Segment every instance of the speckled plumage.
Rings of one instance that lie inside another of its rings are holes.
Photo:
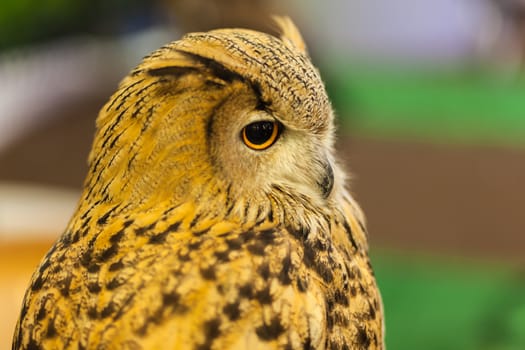
[[[77,210],[64,233],[43,260],[34,275],[24,301],[12,348],[16,349],[383,349],[383,325],[381,301],[369,262],[364,220],[358,206],[344,188],[345,178],[333,156],[333,114],[319,74],[311,64],[297,29],[286,17],[278,20],[284,32],[282,38],[248,30],[230,29],[190,34],[151,53],[124,81],[99,114],[93,148],[89,158],[89,171]],[[246,147],[239,136],[240,129],[254,120],[278,120],[284,128],[277,142],[266,150],[258,151]]]

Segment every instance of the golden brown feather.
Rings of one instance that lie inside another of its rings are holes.
[[[250,30],[227,29],[191,34],[152,53],[124,79],[118,90],[100,112],[84,190],[77,209],[66,230],[40,264],[27,291],[13,343],[15,349],[383,349],[383,323],[381,302],[369,260],[362,212],[344,188],[345,178],[333,155],[333,114],[320,76],[311,63],[298,30],[289,19],[281,18],[283,39]],[[261,127],[279,127],[275,142],[263,150],[251,149],[240,135],[255,122],[254,141],[264,136]]]

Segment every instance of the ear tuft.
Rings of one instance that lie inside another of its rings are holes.
[[[286,16],[272,16],[273,20],[278,26],[281,31],[281,39],[287,47],[295,49],[306,55],[308,54],[306,46],[301,34],[299,30],[290,17]]]

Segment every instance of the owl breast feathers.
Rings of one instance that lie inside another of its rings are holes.
[[[250,30],[228,29],[190,34],[151,53],[123,81],[97,117],[97,129],[89,159],[89,170],[77,210],[65,231],[42,261],[27,290],[13,342],[14,349],[383,349],[383,322],[381,301],[369,261],[364,220],[359,207],[345,189],[345,177],[333,154],[333,113],[318,72],[311,63],[298,30],[288,18],[277,19],[283,33],[281,38]]]

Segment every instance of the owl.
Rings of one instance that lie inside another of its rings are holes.
[[[225,29],[190,34],[151,53],[127,76],[99,114],[86,180],[76,211],[66,229],[36,269],[25,296],[13,341],[13,349],[383,349],[383,317],[381,300],[369,259],[365,223],[360,207],[345,189],[345,175],[334,156],[334,115],[319,73],[311,62],[299,32],[290,19],[283,17],[276,19],[281,28],[281,37],[243,29]]]

